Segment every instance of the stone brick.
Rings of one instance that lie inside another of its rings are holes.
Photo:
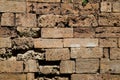
[[[102,0],[102,2],[120,2],[120,0]]]
[[[72,3],[74,1],[72,0],[62,0],[62,3]]]
[[[16,37],[17,35],[17,31],[16,33],[15,29],[6,27],[0,27],[0,37]]]
[[[60,2],[60,0],[36,0],[39,2]]]
[[[23,61],[0,61],[0,66],[1,64],[0,68],[0,72],[15,72],[13,73],[19,72],[23,72]]]
[[[110,51],[110,59],[120,59],[120,48],[111,48]]]
[[[29,37],[27,38],[23,37],[21,38],[16,38],[12,40],[12,43],[13,49],[24,49],[22,50],[33,48],[33,39]]]
[[[26,74],[17,74],[5,73],[1,73],[0,76],[0,80],[26,80]]]
[[[101,73],[120,73],[120,67],[119,69],[120,65],[120,60],[111,60],[111,61],[108,59],[102,59],[100,63],[101,68],[100,69]]]
[[[42,28],[41,31],[42,37],[45,38],[66,38],[73,37],[73,28]]]
[[[64,16],[60,15],[46,14],[48,15],[43,15],[38,18],[38,26],[41,27],[67,27],[69,26],[65,26],[69,23],[67,22],[68,16],[66,15],[62,15]]]
[[[52,61],[61,60],[65,60],[70,59],[70,56],[69,49],[65,48],[61,48],[63,49],[46,49],[46,51],[45,56],[47,61]]]
[[[36,24],[37,19],[36,18],[36,14],[16,14],[16,26],[30,27],[37,27],[37,22]]]
[[[1,20],[1,26],[14,26],[15,24],[14,23],[15,15],[12,13],[2,13]]]
[[[35,76],[34,73],[27,73],[27,80],[34,80]]]
[[[110,54],[109,56],[110,52],[110,48],[103,48],[103,58],[110,58]]]
[[[90,0],[89,3],[97,3],[101,1],[102,0]],[[73,0],[74,3],[77,3],[82,4],[82,0]]]
[[[34,28],[22,27],[17,27],[18,34],[22,37],[24,36],[27,37],[39,37],[40,35],[39,30],[40,32],[40,28]]]
[[[80,28],[73,28],[73,34],[76,39],[76,37],[79,38],[77,37],[83,38],[87,38],[85,37],[90,38],[95,36],[95,32],[93,28],[86,28],[82,27]]]
[[[75,71],[75,62],[73,61],[68,60],[64,61],[61,61],[60,66],[60,73],[64,74],[68,74],[76,72]]]
[[[11,48],[12,47],[11,40],[10,38],[0,38],[0,48]]]
[[[69,26],[72,27],[86,27],[95,26],[93,27],[98,26],[97,20],[95,16],[93,15],[79,15],[81,16],[71,15],[73,16],[69,16]]]
[[[118,13],[100,13],[99,16],[98,22],[100,26],[120,26],[120,16],[119,18],[120,14]]]
[[[43,15],[48,14],[60,14],[60,4],[58,3],[38,3],[37,6],[37,14],[45,14]]]
[[[112,10],[112,3],[110,2],[101,2],[101,12],[111,12]]]
[[[27,13],[37,13],[37,3],[35,2],[27,2]],[[36,0],[34,0],[34,1],[35,1]]]
[[[120,48],[120,37],[118,41],[118,45]]]
[[[62,48],[63,46],[62,39],[46,39],[36,38],[38,39],[34,39],[34,47],[37,48]]]
[[[76,73],[97,73],[97,72],[99,68],[99,59],[77,59],[76,62]]]
[[[118,27],[100,27],[96,28],[96,32],[95,30],[96,34],[96,37],[120,37],[120,28]]]
[[[13,0],[0,0],[0,11],[3,12],[11,12],[20,13],[24,13],[26,9],[26,5],[25,0],[19,0],[21,1]]]
[[[72,74],[71,76],[71,80],[103,80],[102,77],[102,76],[95,74]]]
[[[7,53],[6,52],[6,49],[4,48],[0,48],[0,55],[3,54]]]
[[[120,12],[120,2],[113,2],[113,12]]]
[[[40,73],[45,74],[59,74],[59,66],[55,65],[51,65],[53,66],[40,66]]]
[[[101,48],[96,47],[94,48],[71,48],[71,58],[99,58],[103,57],[103,49]]]
[[[117,43],[117,39],[115,38],[104,38],[99,40],[100,42],[100,47],[117,47],[118,46]]]
[[[86,38],[85,39],[81,38],[77,38],[71,39],[73,38],[67,38],[69,39],[65,39],[63,40],[64,44],[64,47],[97,47],[98,45],[98,39],[94,39]]]
[[[38,68],[39,68],[38,64],[36,60],[29,60],[25,62],[25,68],[24,72],[38,72]]]

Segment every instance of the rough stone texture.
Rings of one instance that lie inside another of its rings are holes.
[[[15,72],[13,73],[19,72],[23,72],[23,61],[0,61],[0,66],[1,64],[0,68],[0,72],[4,72],[2,73],[9,72]]]
[[[32,3],[34,2],[27,2],[27,13],[37,13],[37,3],[36,2]]]
[[[37,48],[62,48],[63,46],[62,39],[46,39],[36,38],[38,39],[34,39],[34,47]]]
[[[105,58],[109,58],[110,57],[109,53],[110,55],[110,48],[103,48],[103,57]]]
[[[94,39],[86,38],[85,39],[81,38],[76,38],[72,39],[74,38],[68,38],[70,39],[65,39],[63,40],[64,44],[64,47],[97,47],[98,45],[98,39]]]
[[[8,38],[0,38],[0,48],[11,48],[12,44],[11,43],[11,39],[7,37]]]
[[[60,2],[60,0],[36,0],[39,2]]]
[[[103,49],[101,48],[95,47],[97,48],[71,48],[71,58],[99,58],[103,57]]]
[[[76,72],[75,71],[75,62],[73,61],[68,60],[64,61],[61,61],[60,66],[60,73],[64,74],[68,74]]]
[[[35,77],[33,76],[35,76],[34,73],[27,73],[27,80],[34,80]]]
[[[0,12],[10,12],[23,13],[26,11],[26,6],[25,3],[26,5],[25,0],[19,0],[21,1],[13,0],[0,0]]]
[[[113,12],[120,12],[120,2],[113,2]]]
[[[120,48],[111,48],[110,51],[110,59],[120,59]]]
[[[1,26],[14,26],[15,24],[14,23],[14,19],[15,17],[13,13],[3,13],[1,19]]]
[[[101,2],[101,12],[111,12],[112,10],[112,3],[110,2]]]
[[[40,14],[45,14],[43,15],[48,14],[60,14],[60,3],[56,4],[57,3],[38,3],[37,8],[37,12],[35,13]]]
[[[45,38],[68,38],[73,37],[73,28],[42,28],[41,31],[42,36],[40,37]]]
[[[112,60],[106,59],[102,59],[100,63],[101,69],[100,67],[100,72],[103,73],[120,73],[120,67],[119,69],[120,61],[118,60]]]
[[[97,72],[99,68],[99,59],[76,59],[76,73],[97,73]]]
[[[61,49],[46,49],[46,51],[45,56],[47,61],[51,61],[62,60],[66,60],[70,59],[70,56],[69,49],[65,48]],[[65,56],[64,57],[64,55],[65,55]]]
[[[118,46],[117,43],[117,39],[115,38],[106,38],[98,40],[100,41],[100,47],[117,47]]]
[[[91,38],[95,36],[94,29],[89,27],[85,28],[83,27],[79,27],[81,28],[73,28],[73,34],[75,38],[89,38],[90,37]]]

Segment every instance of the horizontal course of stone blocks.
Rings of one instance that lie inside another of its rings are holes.
[[[0,80],[120,80],[120,22],[120,0],[90,0],[83,6],[83,0],[0,0]]]

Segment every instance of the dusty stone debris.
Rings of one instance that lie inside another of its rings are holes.
[[[120,0],[0,0],[0,80],[120,80]]]

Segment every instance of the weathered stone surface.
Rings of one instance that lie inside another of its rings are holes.
[[[28,28],[24,27],[17,27],[18,34],[22,37],[24,36],[25,37],[35,37],[35,38],[40,36],[40,31],[39,33],[40,29],[41,28],[30,28],[26,27]]]
[[[0,80],[26,80],[26,74],[15,74],[5,73],[1,73],[0,76]]]
[[[78,16],[72,15],[73,16],[69,16],[69,26],[72,27],[87,27],[94,26],[98,26],[97,20],[95,16],[93,15],[82,15]]]
[[[70,59],[70,56],[69,49],[65,48],[61,48],[63,49],[46,49],[46,51],[45,56],[47,61],[51,61],[62,60],[66,60]]]
[[[62,3],[72,3],[74,1],[72,0],[62,0]]]
[[[110,2],[101,2],[101,12],[111,12],[112,10],[112,3]]]
[[[77,59],[76,62],[76,73],[97,73],[97,72],[99,68],[99,59]]]
[[[120,2],[113,2],[113,12],[120,12]]]
[[[62,48],[63,46],[62,39],[46,39],[36,38],[38,39],[34,39],[34,48]]]
[[[119,18],[120,14],[118,13],[101,13],[99,14],[99,18],[98,22],[100,26],[120,26],[120,16]]]
[[[29,37],[27,38],[24,37],[20,38],[16,38],[12,40],[13,49],[24,49],[22,50],[27,49],[33,48],[33,39]]]
[[[7,53],[6,52],[6,49],[4,48],[0,48],[0,55],[3,54]]]
[[[120,27],[99,27],[98,28],[97,27],[95,31],[96,33],[96,37],[120,37]]]
[[[118,46],[117,43],[117,39],[115,38],[104,38],[99,40],[100,42],[100,47],[117,47]]]
[[[76,72],[75,71],[75,62],[73,61],[68,60],[64,61],[61,61],[60,66],[60,73],[64,74],[68,74]]]
[[[39,2],[60,2],[60,0],[36,0]]]
[[[23,72],[23,61],[0,61],[0,66],[1,64],[0,68],[0,72]]]
[[[36,13],[37,11],[37,3],[35,2],[27,2],[27,13]],[[34,1],[36,0],[32,0]],[[30,0],[28,0],[28,1],[29,1]]]
[[[13,12],[20,13],[24,13],[26,9],[26,5],[24,4],[26,4],[25,1],[26,0],[19,0],[21,1],[15,0],[0,0],[0,11],[3,12]]]
[[[71,80],[103,80],[101,75],[93,74],[72,74],[71,76]]]
[[[42,38],[66,38],[73,37],[73,28],[42,28],[41,30]]]
[[[94,48],[71,48],[71,58],[99,58],[103,57],[103,49],[101,48],[96,47]]]
[[[36,19],[37,21],[36,16],[35,14],[16,14],[16,26],[29,27],[37,27]]]
[[[39,66],[40,69],[40,73],[45,74],[59,74],[59,66],[55,65],[51,66]]]
[[[110,58],[110,54],[109,56],[110,52],[110,48],[103,48],[103,58]]]
[[[103,73],[120,73],[120,67],[119,69],[120,65],[120,60],[111,60],[111,61],[108,59],[102,59],[100,63],[101,69],[100,67],[100,72]]]
[[[60,14],[60,4],[58,3],[38,3],[37,6],[37,14],[45,14],[43,15],[48,14]]]
[[[81,38],[69,38],[67,39],[63,39],[64,45],[64,47],[97,47],[98,45],[98,39],[94,39],[86,38],[85,39]]]
[[[57,76],[53,77],[49,78],[51,77],[39,77],[38,80],[69,80],[69,78],[67,77],[62,77]]]
[[[69,27],[65,25],[68,25],[68,20],[67,22],[68,16],[66,15],[61,16],[63,15],[59,15],[47,14],[48,15],[43,15],[38,18],[38,26],[41,27]]]
[[[10,38],[0,38],[0,48],[11,48],[12,47],[11,40]]]
[[[111,48],[110,51],[110,59],[120,59],[120,48]]]
[[[77,37],[78,39],[78,37],[82,38],[86,38],[87,36],[87,38],[92,37],[96,36],[95,35],[94,29],[89,27],[90,28],[86,28],[83,27],[79,28],[73,28],[73,34],[75,38]]]
[[[16,37],[17,36],[17,32],[12,28],[4,27],[0,27],[0,37]]]
[[[38,68],[38,64],[36,60],[29,60],[25,62],[25,68],[24,72],[38,72],[39,66]]]
[[[34,73],[27,73],[27,80],[34,80],[35,78],[35,77]]]
[[[14,23],[15,15],[12,13],[2,13],[1,20],[1,26],[14,26],[15,24]]]

